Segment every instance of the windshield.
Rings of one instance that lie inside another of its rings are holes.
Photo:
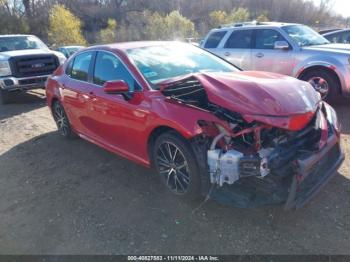
[[[317,45],[328,44],[330,43],[327,39],[322,36],[309,27],[308,26],[300,25],[293,25],[289,26],[285,26],[281,28],[291,37],[297,42],[300,47],[307,46]]]
[[[153,85],[155,85],[160,82],[171,78],[188,74],[202,72],[234,72],[239,71],[236,67],[215,56],[208,52],[189,44],[175,43],[168,43],[170,44],[131,49],[127,50],[128,57],[135,63],[139,70],[148,81]]]
[[[0,37],[0,52],[12,51],[16,50],[37,49],[48,49],[48,47],[40,40],[36,37],[32,36],[12,36],[10,37]]]

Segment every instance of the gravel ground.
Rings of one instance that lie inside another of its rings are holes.
[[[342,143],[346,156],[346,160],[336,176],[313,201],[299,211],[284,211],[280,208],[268,208],[253,210],[245,210],[222,206],[210,201],[197,211],[193,212],[200,202],[180,202],[166,192],[153,172],[110,153],[81,139],[66,141],[56,133],[55,125],[47,108],[42,90],[35,93],[20,95],[18,103],[0,107],[0,254],[170,254],[191,254],[195,253],[230,254],[350,254],[350,143],[350,101],[344,101],[337,104],[336,108],[343,125]]]

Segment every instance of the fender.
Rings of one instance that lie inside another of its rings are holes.
[[[160,112],[156,115],[150,115],[148,121],[149,121],[147,130],[145,130],[145,135],[138,143],[141,147],[139,152],[142,158],[147,159],[147,163],[149,164],[148,147],[148,142],[153,131],[160,127],[166,127],[172,129],[176,131],[186,139],[190,140],[192,138],[203,133],[203,129],[198,125],[198,121],[201,120],[218,123],[227,128],[229,128],[226,122],[218,118],[211,113],[200,109],[192,108],[187,105],[182,105],[172,101],[166,101],[165,99],[161,99],[160,102],[152,106],[158,108],[153,110],[153,112]],[[166,103],[166,106],[163,104]]]
[[[52,88],[50,87],[53,86],[57,85],[57,81],[54,78],[56,77],[49,77],[47,80],[46,86],[45,90],[47,99],[47,103],[50,109],[52,105],[52,102],[56,99],[60,101],[62,100],[62,96],[59,90],[60,89]]]
[[[342,90],[345,85],[346,87],[346,81],[342,72],[346,72],[345,66],[336,59],[329,56],[328,55],[326,60],[324,54],[323,56],[319,55],[320,56],[313,56],[307,59],[302,61],[296,65],[293,71],[293,77],[300,79],[301,75],[308,69],[314,67],[323,67],[328,69],[334,72],[337,76],[340,81]]]

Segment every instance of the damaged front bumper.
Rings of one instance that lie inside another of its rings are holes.
[[[241,208],[254,208],[275,205],[284,205],[286,209],[297,209],[302,207],[309,201],[326,185],[329,180],[337,174],[337,170],[341,165],[345,158],[340,148],[340,141],[337,135],[333,133],[328,139],[325,147],[321,150],[308,156],[300,156],[295,162],[295,173],[288,176],[282,179],[279,174],[271,174],[263,178],[257,177],[249,177],[241,179],[231,185],[226,184],[221,187],[215,187],[212,191],[210,195],[212,199],[220,203],[230,205]]]
[[[330,179],[336,175],[338,170],[345,158],[345,157],[340,148],[339,139],[336,135],[332,135],[328,140],[326,146],[319,152],[305,159],[298,159],[298,169],[297,173],[293,178],[288,197],[285,205],[285,209],[300,208],[306,204],[310,200],[325,186]]]

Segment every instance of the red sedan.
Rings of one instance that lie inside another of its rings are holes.
[[[289,77],[267,72],[242,72],[234,66],[210,53],[192,45],[175,42],[132,42],[86,48],[75,54],[48,79],[46,89],[48,103],[60,132],[64,137],[71,138],[77,135],[108,150],[148,167],[154,166],[165,185],[170,191],[182,198],[195,198],[201,195],[206,195],[218,201],[240,207],[253,207],[284,203],[287,208],[301,207],[335,175],[344,158],[339,145],[340,133],[336,114],[332,107],[321,100],[319,95],[308,83]]]

